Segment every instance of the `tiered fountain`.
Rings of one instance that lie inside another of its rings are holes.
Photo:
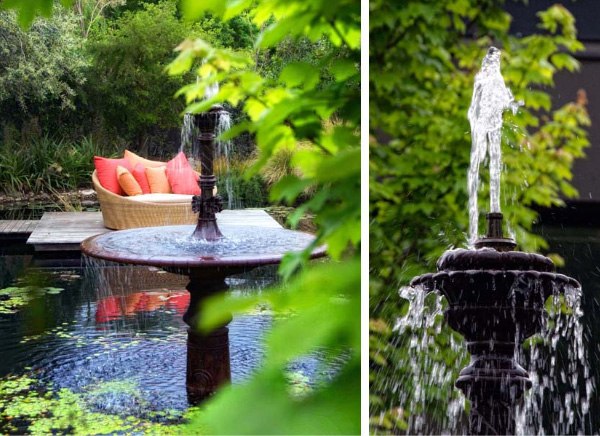
[[[469,428],[470,434],[514,434],[516,430],[516,408],[522,400],[524,392],[531,387],[532,383],[527,372],[516,360],[516,355],[525,339],[543,330],[546,318],[544,303],[549,296],[580,289],[576,280],[555,272],[555,266],[549,258],[537,254],[515,251],[516,243],[503,235],[499,198],[501,158],[500,151],[502,112],[508,107],[517,107],[500,74],[500,51],[491,47],[483,61],[481,70],[476,77],[472,103],[469,112],[473,143],[469,176],[470,199],[471,249],[455,249],[446,251],[438,261],[436,272],[414,278],[410,285],[425,292],[438,291],[446,297],[450,307],[445,311],[445,318],[449,326],[464,336],[471,356],[471,364],[461,371],[456,384],[471,402]],[[490,156],[490,178],[491,212],[487,214],[487,234],[477,239],[477,198],[479,165],[485,157],[488,152]]]
[[[186,384],[190,403],[197,403],[213,393],[217,388],[231,379],[229,353],[228,322],[208,334],[198,329],[202,303],[207,297],[227,290],[226,278],[264,265],[279,264],[285,252],[302,250],[312,247],[312,258],[325,256],[325,247],[313,247],[314,236],[308,234],[284,229],[235,225],[219,226],[215,215],[221,211],[221,199],[212,194],[216,181],[213,171],[215,132],[218,120],[224,109],[220,106],[215,106],[208,111],[194,116],[194,123],[198,133],[202,169],[200,179],[201,194],[193,198],[192,207],[198,214],[198,226],[170,226],[124,230],[107,233],[86,239],[81,245],[82,252],[88,256],[118,263],[153,266],[190,277],[187,289],[190,294],[190,304],[183,318],[188,326],[187,375]]]

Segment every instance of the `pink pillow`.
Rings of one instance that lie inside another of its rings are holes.
[[[117,166],[122,166],[131,172],[132,168],[128,160],[124,158],[118,159],[113,159],[95,156],[94,157],[94,163],[99,181],[102,187],[103,187],[109,191],[118,195],[123,195],[124,193],[119,183],[117,175]]]
[[[133,176],[140,186],[143,194],[147,194],[151,193],[150,186],[146,175],[145,168],[141,163],[137,163],[131,172]]]
[[[176,157],[167,162],[166,174],[173,193],[179,194],[196,195],[200,195],[200,189],[198,183],[198,177],[192,168],[183,152],[179,152]]]

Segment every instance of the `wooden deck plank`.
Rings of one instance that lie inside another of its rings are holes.
[[[69,251],[78,250],[80,242],[88,237],[111,231],[104,227],[101,212],[47,212],[43,216],[38,225],[27,241],[27,244],[34,245],[35,251]]]
[[[78,251],[80,243],[86,238],[107,232],[112,231],[104,227],[101,212],[46,212],[27,241],[27,244],[33,245],[36,251]],[[242,210],[226,210],[217,215],[217,220],[219,224],[267,227],[274,228],[281,228],[280,224],[262,209],[246,209]]]
[[[0,220],[0,236],[5,235],[14,234],[18,234],[31,233],[35,228],[39,222],[39,220]]]

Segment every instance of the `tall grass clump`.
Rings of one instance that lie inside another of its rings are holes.
[[[0,191],[7,194],[51,192],[58,190],[71,190],[91,186],[91,174],[93,170],[93,156],[98,155],[106,155],[107,150],[87,137],[75,142],[52,138],[46,136],[32,140],[25,144],[14,142],[0,143]]]
[[[303,174],[298,164],[294,160],[294,156],[303,151],[312,149],[315,146],[308,141],[301,141],[296,144],[296,148],[283,148],[273,153],[268,163],[263,166],[260,173],[266,184],[269,189],[285,177],[290,176],[302,177]],[[304,201],[316,194],[314,187],[310,186],[303,190],[302,194],[298,197],[298,202]]]
[[[217,176],[217,186],[219,193],[225,204],[229,201],[229,193],[227,183],[229,183],[234,200],[234,208],[264,207],[269,205],[268,194],[268,189],[264,179],[259,173],[247,178],[246,171],[253,161],[233,158],[228,166],[222,157],[215,160],[215,173]]]

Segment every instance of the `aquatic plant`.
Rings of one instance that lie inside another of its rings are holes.
[[[13,314],[18,312],[22,307],[27,305],[35,298],[39,298],[45,295],[49,295],[58,294],[64,290],[63,288],[53,287],[29,286],[13,286],[0,289],[0,314]]]
[[[78,434],[108,434],[128,432],[138,432],[154,434],[180,434],[182,428],[168,422],[175,423],[184,420],[184,413],[172,415],[167,411],[162,413],[158,412],[155,418],[168,418],[166,423],[160,423],[154,420],[91,411],[89,403],[89,393],[85,394],[76,393],[67,389],[54,390],[51,386],[43,384],[31,376],[23,375],[21,376],[10,376],[0,380],[0,432],[8,434],[22,434],[26,433],[39,434],[61,433]],[[102,393],[120,393],[131,390],[131,385],[120,382],[100,383],[92,392],[98,395]],[[190,410],[190,414],[195,412]]]

